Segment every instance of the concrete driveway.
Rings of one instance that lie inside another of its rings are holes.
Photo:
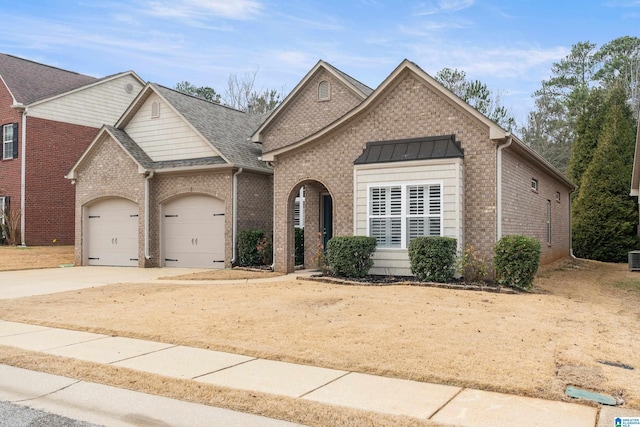
[[[10,299],[38,295],[42,295],[120,283],[141,283],[155,280],[160,277],[173,276],[204,271],[204,269],[180,268],[149,268],[115,267],[83,266],[74,267],[27,270],[0,272],[0,299]]]

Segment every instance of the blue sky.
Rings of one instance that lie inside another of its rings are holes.
[[[0,51],[98,77],[133,69],[144,79],[171,87],[183,80],[224,93],[230,73],[241,77],[257,70],[256,88],[290,91],[321,58],[374,89],[406,57],[433,75],[444,67],[463,69],[469,78],[481,80],[502,94],[502,102],[512,110],[521,126],[533,104],[531,95],[550,74],[551,65],[566,56],[572,45],[580,41],[589,41],[599,46],[620,36],[638,36],[640,25],[640,0],[436,0],[412,1],[353,0],[284,1],[274,0],[34,0],[11,2],[11,7],[3,7],[3,23],[0,35]]]

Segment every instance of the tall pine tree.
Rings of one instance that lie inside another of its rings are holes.
[[[596,150],[603,126],[606,92],[602,89],[597,88],[592,90],[589,96],[585,102],[584,112],[577,117],[575,128],[576,139],[573,143],[571,157],[569,163],[568,174],[569,178],[580,188],[582,177],[590,163]]]
[[[628,251],[638,248],[639,243],[636,231],[638,223],[638,213],[635,202],[629,195],[629,186],[634,153],[636,124],[633,113],[627,102],[627,97],[621,84],[610,89],[603,107],[601,119],[593,116],[592,120],[601,120],[602,126],[593,156],[582,177],[580,187],[573,208],[573,246],[575,254],[579,257],[610,262],[622,262],[626,260]]]

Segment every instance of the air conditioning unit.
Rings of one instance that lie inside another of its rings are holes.
[[[630,251],[628,254],[629,267],[630,271],[640,271],[640,250],[636,250],[634,251]]]

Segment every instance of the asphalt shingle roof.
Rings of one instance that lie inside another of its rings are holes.
[[[28,104],[41,99],[46,98],[69,91],[99,80],[93,77],[65,70],[6,54],[0,53],[0,74],[17,102]]]
[[[375,90],[371,88],[362,83],[328,63],[325,62],[325,64],[332,68],[335,72],[341,76],[351,84],[355,87],[367,97]]]
[[[262,152],[261,144],[251,142],[250,137],[265,119],[267,115],[255,115],[243,112],[176,91],[156,84],[152,84],[154,88],[220,152],[225,159],[235,166],[246,167],[263,170],[271,170],[260,159]]]

